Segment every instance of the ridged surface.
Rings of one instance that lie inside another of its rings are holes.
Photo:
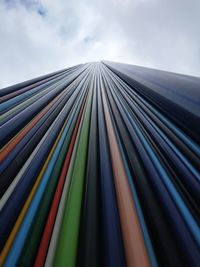
[[[0,219],[1,223],[0,232],[1,266],[45,266],[116,267],[199,266],[200,260],[200,146],[200,78],[171,73],[124,64],[105,61],[101,63],[89,63],[76,66],[12,86],[1,90],[0,126],[1,130],[0,140],[1,148],[0,182],[1,206]]]

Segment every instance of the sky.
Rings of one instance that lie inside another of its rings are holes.
[[[74,65],[87,62],[104,60],[108,60],[126,63],[197,76],[200,76],[200,0],[97,0],[0,0],[0,88],[1,88]]]

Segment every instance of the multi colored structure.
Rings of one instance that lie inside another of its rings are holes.
[[[172,73],[124,64],[105,61],[101,63],[89,63],[76,66],[12,86],[1,90],[0,142],[1,146],[0,161],[0,192],[1,196],[0,231],[1,266],[10,267],[17,266],[96,267],[151,267],[164,266],[168,267],[189,266],[200,266],[200,103],[200,78]]]

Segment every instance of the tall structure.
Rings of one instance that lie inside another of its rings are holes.
[[[1,143],[0,188],[1,198],[0,233],[1,265],[6,267],[19,266],[47,266],[116,267],[199,266],[200,260],[200,146],[200,78],[172,73],[124,64],[105,61],[101,63],[89,63],[76,66],[12,86],[1,90],[0,145]]]

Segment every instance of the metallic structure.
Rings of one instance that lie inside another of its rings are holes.
[[[105,61],[100,63],[91,63],[79,65],[12,86],[1,90],[0,127],[1,160],[0,171],[0,192],[1,196],[0,231],[1,266],[11,267],[15,266],[98,267],[102,266],[115,267],[155,267],[159,266],[174,267],[200,266],[200,117],[200,78],[172,73],[124,64]]]

